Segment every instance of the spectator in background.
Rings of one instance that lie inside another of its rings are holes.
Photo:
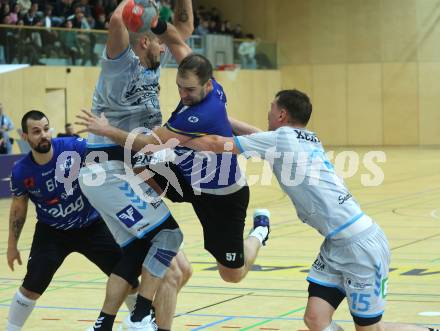
[[[88,30],[91,28],[90,27],[84,14],[81,7],[76,7],[74,11],[74,15],[69,16],[68,19],[68,20],[72,20],[73,28],[80,29]]]
[[[97,0],[93,9],[93,13],[95,18],[99,18],[100,15],[103,14],[105,15],[106,14],[105,9],[103,4],[103,0]]]
[[[11,24],[10,14],[7,15],[1,18],[1,24]],[[1,32],[1,38],[2,36],[1,43],[3,45],[5,45],[6,44],[4,35],[5,35],[5,33],[3,29]]]
[[[167,22],[172,22],[173,18],[173,9],[172,11],[170,0],[162,0],[159,14],[159,18],[164,21]]]
[[[200,23],[195,30],[195,34],[200,35],[198,36],[203,36],[209,33],[209,21],[203,18],[201,18],[200,21]]]
[[[38,13],[38,3],[33,3],[31,6],[30,10],[24,15],[23,19],[24,25],[29,26],[42,25],[40,16]]]
[[[225,35],[233,35],[233,33],[230,22],[226,20],[221,22],[218,33]]]
[[[89,4],[89,0],[80,0],[79,4],[75,7],[77,8],[80,7],[86,18],[87,17],[92,16],[92,10]]]
[[[62,21],[60,18],[52,17],[53,6],[49,4],[46,4],[42,21],[43,26],[47,28],[41,32],[42,43],[43,45],[42,51],[46,54],[46,57],[50,57],[52,53],[56,53],[56,49],[55,44],[57,40],[58,36],[57,31],[50,29],[54,26],[59,26]]]
[[[106,16],[104,12],[97,16],[97,20],[96,20],[94,29],[101,30],[106,30],[107,28]]]
[[[242,29],[240,24],[236,24],[234,28],[233,33],[234,38],[239,39],[245,38],[244,37],[244,33],[243,35]]]
[[[232,35],[233,37],[234,31],[234,30],[230,21],[226,20],[225,23],[225,28],[226,32],[228,35]]]
[[[12,145],[13,141],[9,136],[9,132],[14,129],[14,126],[11,120],[4,112],[4,108],[2,103],[0,103],[0,132],[2,135],[7,154],[11,154],[12,152]]]
[[[86,19],[88,24],[91,30],[92,29],[96,29],[96,23],[95,19],[91,14],[90,16],[86,16]]]
[[[0,18],[3,23],[5,17],[10,15],[10,7],[9,3],[4,3],[1,5],[1,9]],[[9,20],[10,22],[10,19]]]
[[[253,36],[254,35],[250,34],[246,36],[250,40],[243,41],[240,45],[238,49],[238,52],[240,56],[241,63],[241,67],[244,69],[255,69],[257,68],[257,64],[255,56],[256,54],[256,41]]]
[[[43,22],[43,26],[47,28],[50,28],[57,25],[54,20],[52,16],[53,6],[49,4],[45,5],[44,16],[42,20]]]
[[[22,16],[26,15],[26,14],[30,9],[32,5],[32,4],[31,0],[17,0],[17,3],[20,7],[20,15]]]
[[[80,136],[75,133],[73,125],[70,123],[66,123],[65,126],[65,133],[60,133],[56,136],[59,137],[75,137],[79,138]]]
[[[85,65],[89,60],[93,66],[96,65],[98,60],[96,55],[93,51],[94,47],[96,43],[96,38],[94,34],[90,33],[77,33],[76,37],[82,59],[81,65]],[[75,12],[74,18],[72,21],[74,28],[85,30],[90,30],[90,26],[81,8],[82,7],[76,7]]]
[[[218,33],[224,35],[226,35],[227,34],[226,29],[226,25],[224,21],[223,21],[219,23],[218,26]]]
[[[218,28],[217,23],[216,21],[211,19],[209,22],[209,32],[210,34],[214,34],[218,33]]]
[[[64,50],[69,56],[71,60],[71,65],[76,65],[76,60],[80,54],[80,50],[79,46],[77,42],[76,34],[74,31],[70,31],[73,27],[72,21],[68,19],[65,23],[66,30],[60,32],[60,40],[62,47]]]
[[[25,37],[23,41],[22,53],[22,57],[28,57],[31,65],[43,65],[44,63],[40,62],[41,54],[43,50],[43,43],[41,34],[39,30],[31,30],[25,29],[21,32]],[[39,7],[38,3],[32,3],[30,10],[26,14],[23,18],[23,24],[26,26],[43,26],[42,18],[40,12],[38,11]]]
[[[34,41],[34,37],[37,41],[40,34],[33,34],[31,30],[20,28],[20,27],[24,26],[24,20],[20,18],[19,19],[16,26],[19,26],[15,35],[15,48],[14,52],[12,56],[17,59],[18,63],[30,63],[31,65],[40,64],[44,64],[39,61],[39,52],[38,45]]]
[[[11,11],[9,16],[10,16],[9,24],[17,24],[19,15],[21,8],[19,4],[17,2],[14,6],[12,11]]]
[[[58,0],[55,5],[54,12],[54,16],[61,17],[65,21],[74,14],[73,0]]]

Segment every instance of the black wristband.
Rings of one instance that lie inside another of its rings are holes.
[[[154,34],[159,35],[160,35],[166,32],[167,28],[167,22],[159,19],[157,24],[156,27],[152,28],[151,30]]]

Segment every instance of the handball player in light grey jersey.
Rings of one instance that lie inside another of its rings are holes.
[[[254,156],[268,161],[281,187],[293,202],[300,220],[316,229],[325,239],[308,275],[309,287],[309,297],[304,318],[305,323],[311,331],[337,331],[343,329],[332,320],[333,313],[346,297],[357,331],[378,330],[425,331],[434,329],[416,326],[381,322],[384,311],[390,260],[390,251],[386,237],[380,227],[368,216],[364,213],[343,182],[336,174],[332,165],[327,158],[321,142],[315,134],[305,129],[313,110],[308,96],[298,90],[286,90],[278,93],[271,106],[268,117],[270,131],[264,132],[245,123],[230,119],[234,132],[240,135],[232,138],[210,135],[191,140],[186,146],[194,149],[219,153],[226,151],[250,157]]]
[[[125,159],[129,164],[124,165],[124,149],[104,138],[90,134],[88,140],[88,161],[81,171],[80,183],[83,193],[88,197],[91,204],[99,211],[116,240],[122,247],[135,246],[133,256],[126,258],[132,269],[142,259],[142,280],[134,311],[124,322],[122,329],[137,328],[153,322],[154,316],[149,315],[153,298],[159,330],[170,330],[175,309],[177,293],[190,277],[191,267],[182,252],[178,252],[182,239],[182,235],[168,208],[155,191],[147,184],[137,179],[134,174],[127,174],[125,166],[137,173],[151,160],[144,157]],[[122,2],[115,11],[110,21],[108,38],[102,61],[102,70],[97,83],[93,98],[92,111],[95,115],[105,114],[112,124],[122,129],[129,131],[140,128],[152,129],[162,124],[162,117],[159,104],[159,84],[161,55],[168,60],[172,54],[177,63],[192,51],[182,40],[191,35],[193,22],[191,0],[178,0],[177,5],[176,26],[162,22],[161,41],[152,32],[142,33],[129,33],[122,21],[122,10],[126,2]],[[111,330],[115,316],[127,292],[128,280],[132,275],[112,274],[107,285],[106,299],[102,310],[92,330]],[[150,248],[135,243],[143,239],[150,240]],[[128,181],[132,181],[139,190],[134,189]],[[162,42],[168,47],[165,55],[164,48]]]

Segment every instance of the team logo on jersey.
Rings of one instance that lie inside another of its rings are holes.
[[[189,116],[188,119],[189,122],[192,123],[197,123],[199,120],[199,118],[195,116]]]
[[[66,205],[59,203],[55,206],[56,201],[55,200],[49,201],[47,201],[53,203],[51,204],[50,204],[48,208],[46,208],[41,204],[37,203],[37,207],[50,216],[54,218],[64,218],[70,215],[75,212],[79,212],[83,210],[84,208],[84,202],[81,195],[76,200]]]
[[[26,189],[30,189],[34,187],[35,187],[35,178],[33,177],[29,177],[24,179],[24,185]]]
[[[312,268],[316,270],[317,271],[322,271],[324,270],[326,265],[322,259],[321,255],[319,255],[317,259],[314,262],[312,266]]]
[[[140,221],[143,217],[136,208],[135,208],[131,205],[129,205],[119,212],[117,214],[118,219],[122,222],[129,228],[130,228],[135,224]]]
[[[347,286],[353,289],[358,290],[364,290],[372,287],[372,284],[368,282],[354,280],[349,278],[346,278],[345,282]]]

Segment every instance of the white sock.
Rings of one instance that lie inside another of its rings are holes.
[[[26,297],[18,290],[14,296],[11,303],[9,311],[7,331],[20,331],[27,319],[31,313],[36,303],[36,300],[32,300]]]
[[[126,300],[125,298],[125,303],[130,313],[134,310],[134,307],[136,303],[137,297],[137,293],[133,293],[135,294],[131,294],[127,295]]]
[[[249,237],[254,237],[258,239],[262,245],[265,238],[267,237],[268,233],[268,227],[262,226],[258,226],[257,228],[253,229],[249,235]]]

